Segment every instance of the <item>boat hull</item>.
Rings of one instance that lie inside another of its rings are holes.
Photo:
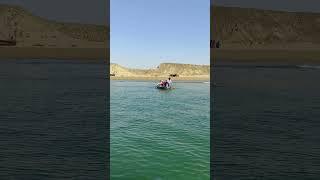
[[[172,89],[170,87],[162,86],[157,85],[155,88],[163,90],[167,90]]]

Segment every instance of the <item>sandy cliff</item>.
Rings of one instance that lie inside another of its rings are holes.
[[[297,64],[320,63],[320,13],[294,12],[285,12],[247,8],[213,6],[211,6],[211,42],[219,40],[221,44],[220,48],[211,48],[211,62],[215,63],[234,62],[267,63],[278,64]]]
[[[245,8],[213,6],[211,6],[211,24],[212,28],[211,33],[211,39],[221,40],[222,44],[222,48],[267,48],[271,49],[288,48],[320,48],[320,13],[289,12],[276,11]]]
[[[56,58],[63,57],[63,58],[70,57],[80,58],[86,54],[88,59],[89,57],[96,58],[106,57],[107,48],[109,48],[109,28],[105,26],[97,25],[84,24],[68,23],[64,23],[48,20],[34,15],[22,7],[9,5],[0,5],[0,28],[1,30],[0,35],[1,47],[0,45],[1,57],[18,57],[18,53],[22,57],[37,57],[40,47],[41,49],[42,58],[47,56],[51,58],[58,57]],[[6,45],[6,41],[11,41],[16,43]],[[15,49],[6,50],[3,48],[10,48],[17,48]],[[7,53],[9,52],[13,52],[13,54]]]
[[[171,74],[177,74],[179,79],[180,78],[187,78],[204,79],[208,79],[210,75],[210,66],[208,65],[195,65],[187,64],[167,63],[161,63],[157,68],[153,69],[133,69],[124,67],[117,64],[111,64],[110,71],[110,73],[115,75],[116,79],[117,77],[138,78],[148,78],[167,77]]]

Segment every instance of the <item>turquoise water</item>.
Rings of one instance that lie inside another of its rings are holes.
[[[111,179],[138,180],[181,180],[204,180],[209,179],[210,159],[210,109],[209,105],[210,101],[210,84],[200,82],[196,83],[175,83],[176,90],[159,90],[154,88],[154,82],[148,81],[139,82],[131,81],[111,81],[111,165]]]

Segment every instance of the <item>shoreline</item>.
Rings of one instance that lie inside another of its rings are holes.
[[[110,80],[119,80],[134,81],[138,81],[136,80],[143,81],[157,81],[169,78],[167,77],[116,77],[112,76],[111,75]],[[172,80],[175,81],[210,81],[210,77],[173,77]]]
[[[316,65],[320,64],[320,50],[312,49],[211,49],[211,61],[216,65],[233,64],[231,65],[242,64],[240,65],[247,64],[252,64],[263,65],[261,64],[270,65],[301,65],[306,64],[310,65],[314,64]]]
[[[0,47],[0,60],[5,59],[5,60],[14,59],[16,60],[21,59],[48,59],[46,60],[52,59],[56,60],[60,59],[67,60],[87,60],[88,62],[93,61],[95,61],[108,60],[109,54],[109,48],[54,48],[32,47]]]

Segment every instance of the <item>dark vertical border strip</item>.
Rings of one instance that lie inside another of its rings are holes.
[[[106,62],[106,74],[105,78],[107,78],[107,82],[106,103],[106,117],[107,124],[106,122],[107,132],[107,161],[106,171],[107,169],[107,175],[106,175],[108,180],[110,179],[110,121],[111,123],[110,118],[110,33],[111,29],[110,22],[110,0],[106,0],[106,9],[107,25],[109,27],[108,36],[107,34],[108,39],[106,51],[107,55]]]
[[[214,65],[215,63],[214,50],[212,46],[213,33],[215,29],[215,20],[213,16],[212,7],[214,3],[213,4],[213,0],[210,0],[210,44],[210,179],[214,179],[213,176],[213,168],[214,158],[213,154],[214,150],[213,143],[214,139],[213,135],[214,127],[214,98],[215,94],[214,93],[215,84],[214,77],[215,79],[214,72]]]
[[[106,24],[108,28],[108,32],[107,37],[108,41],[106,44],[106,51],[105,68],[105,73],[106,73],[103,78],[106,78],[106,95],[105,99],[106,103],[105,111],[106,115],[106,134],[107,132],[106,139],[106,147],[105,145],[106,150],[105,152],[107,153],[105,163],[106,161],[106,179],[109,180],[110,178],[110,33],[111,29],[110,22],[110,0],[106,0],[106,4],[105,13],[104,11],[106,18]]]

